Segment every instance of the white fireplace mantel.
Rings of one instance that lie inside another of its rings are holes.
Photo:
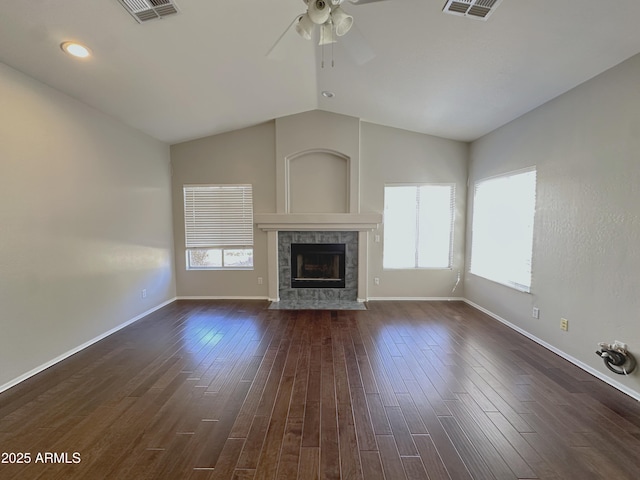
[[[378,213],[353,214],[347,213],[275,213],[271,214],[258,214],[254,215],[254,220],[258,227],[265,231],[312,231],[316,230],[329,231],[360,231],[358,232],[371,231],[377,229],[382,221],[382,215]]]

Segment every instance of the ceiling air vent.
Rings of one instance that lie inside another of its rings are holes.
[[[179,13],[176,4],[171,0],[119,0],[120,2],[131,15],[140,23],[150,20],[162,18],[168,15]]]
[[[493,12],[502,1],[503,0],[448,0],[443,10],[446,13],[454,15],[464,16],[481,20],[486,20]]]

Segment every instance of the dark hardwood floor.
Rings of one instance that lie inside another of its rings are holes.
[[[235,301],[177,301],[0,395],[0,451],[5,461],[16,461],[21,453],[30,453],[29,464],[0,463],[0,479],[340,479],[577,479],[640,479],[640,404],[466,304],[455,302],[370,302],[368,311],[267,311],[267,302]]]

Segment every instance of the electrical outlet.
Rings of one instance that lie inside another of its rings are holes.
[[[568,319],[562,318],[561,318],[560,322],[560,326],[561,330],[566,331],[568,331],[569,324],[568,323]]]
[[[145,289],[144,288],[141,292],[141,298],[143,298],[143,299],[147,297],[147,290]]]
[[[375,285],[379,285],[380,284],[380,280],[379,277],[374,277],[374,283]]]
[[[532,317],[538,319],[540,314],[539,308],[535,307],[533,307],[532,312]]]
[[[257,277],[257,284],[262,285],[263,283],[263,277]]]
[[[380,235],[378,234],[377,233],[374,237],[374,242],[376,243],[380,243]]]

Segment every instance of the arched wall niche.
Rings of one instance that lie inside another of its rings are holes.
[[[276,118],[276,212],[280,214],[291,214],[290,205],[295,210],[299,210],[295,205],[295,198],[291,203],[289,194],[291,183],[287,176],[290,162],[296,163],[296,158],[314,152],[320,152],[346,159],[345,163],[348,167],[349,195],[347,214],[359,214],[360,121],[358,118],[317,110]],[[317,166],[325,171],[329,168],[322,162],[317,162]],[[294,179],[294,191],[297,186],[298,179]],[[333,158],[329,162],[338,162]],[[307,213],[310,215],[318,213]]]
[[[285,182],[286,190],[285,195],[286,213],[350,213],[350,177],[351,161],[350,157],[342,153],[328,149],[310,149],[290,155],[285,158]]]

